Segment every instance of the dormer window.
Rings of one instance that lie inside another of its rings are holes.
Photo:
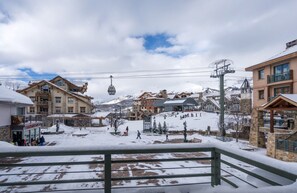
[[[64,86],[65,85],[63,80],[58,80],[58,82],[57,80],[55,84],[58,86]]]
[[[49,86],[48,85],[44,85],[41,87],[41,91],[48,92],[49,92]]]

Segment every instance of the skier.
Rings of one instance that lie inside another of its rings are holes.
[[[140,134],[139,130],[137,130],[137,138],[136,139],[138,139],[138,138],[141,139],[141,132]]]

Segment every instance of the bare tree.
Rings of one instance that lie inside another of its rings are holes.
[[[230,115],[230,119],[231,119],[234,124],[235,122],[235,127],[232,128],[235,129],[236,141],[237,143],[238,141],[240,131],[241,132],[244,125],[244,121],[246,117],[246,114],[245,113],[241,113],[237,111],[236,112],[232,112]]]

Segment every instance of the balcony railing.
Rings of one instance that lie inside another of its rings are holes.
[[[50,105],[50,101],[39,101],[35,103],[39,106],[49,106]]]
[[[51,92],[50,94],[50,91],[38,91],[37,93],[36,91],[36,96],[50,96]]]
[[[267,78],[267,84],[273,83],[276,82],[284,81],[289,80],[293,80],[293,70],[291,70],[287,73],[281,74],[268,75]]]
[[[154,182],[159,179],[162,185],[158,184],[158,187],[174,187],[190,185],[209,185],[209,187],[219,185],[224,181],[224,185],[229,185],[236,188],[240,185],[262,189],[260,184],[264,184],[274,186],[281,186],[290,184],[295,182],[297,178],[297,173],[290,169],[282,169],[268,158],[263,157],[257,161],[253,152],[248,152],[241,150],[225,149],[213,144],[182,144],[177,145],[172,145],[122,146],[115,146],[101,147],[103,146],[58,148],[56,147],[41,147],[9,148],[0,149],[0,191],[18,191],[21,186],[21,191],[37,192],[80,191],[95,190],[99,192],[111,193],[112,190],[126,190],[137,188],[155,188]],[[182,179],[183,183],[176,180],[165,183],[169,179]],[[266,172],[257,173],[256,167]],[[244,173],[254,178],[248,178],[241,173]],[[276,176],[282,177],[281,182]],[[277,187],[282,190],[287,188]],[[131,183],[131,181],[136,181],[136,183]],[[181,156],[185,154],[189,156]],[[273,179],[270,175],[274,175]]]

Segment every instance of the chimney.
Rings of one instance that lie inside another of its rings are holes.
[[[297,45],[297,39],[290,42],[287,42],[286,45],[286,49],[287,49],[296,45]]]

